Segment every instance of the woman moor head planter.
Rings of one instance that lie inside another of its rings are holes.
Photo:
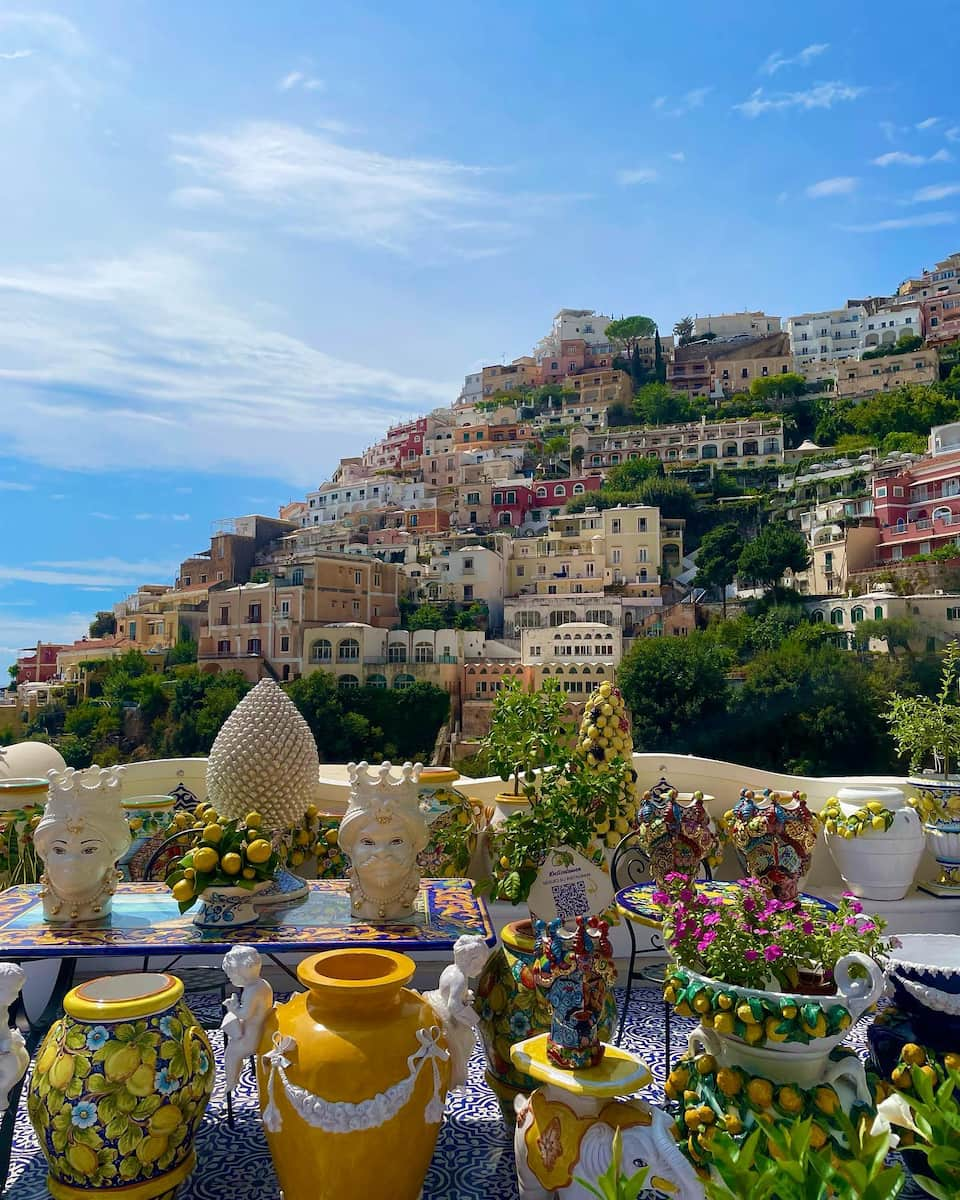
[[[351,911],[356,918],[369,921],[404,920],[412,916],[421,880],[416,858],[428,843],[428,828],[419,803],[418,780],[421,765],[403,764],[400,780],[391,778],[391,763],[385,762],[371,770],[365,762],[348,764],[351,791],[348,806],[339,828],[339,844],[351,860],[350,879]]]
[[[131,833],[120,799],[122,767],[101,768],[93,766],[83,771],[68,769],[50,772],[48,800],[34,837],[36,848],[46,867],[40,883],[45,921],[55,923],[98,921],[108,916],[119,877],[116,863],[131,844]]]

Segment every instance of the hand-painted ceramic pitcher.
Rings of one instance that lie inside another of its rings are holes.
[[[98,978],[76,987],[64,998],[64,1016],[54,1023],[41,1046],[29,1088],[27,1112],[48,1164],[48,1190],[55,1200],[87,1200],[91,1194],[125,1200],[171,1200],[197,1164],[193,1141],[214,1087],[214,1060],[208,1039],[183,1001],[183,982],[168,974],[147,972]]]

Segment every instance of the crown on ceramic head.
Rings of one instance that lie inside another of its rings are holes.
[[[105,768],[92,766],[83,770],[68,768],[61,771],[53,769],[48,772],[48,795],[41,824],[45,828],[54,822],[63,822],[71,833],[78,833],[87,823],[105,832],[115,833],[122,842],[127,820],[120,804],[120,791],[124,768],[120,766]]]
[[[415,817],[419,814],[419,796],[418,783],[422,764],[405,763],[400,769],[401,776],[398,780],[391,776],[391,765],[387,760],[372,767],[365,761],[358,763],[349,763],[347,767],[351,788],[348,811],[371,813],[381,823],[388,823],[397,814]]]

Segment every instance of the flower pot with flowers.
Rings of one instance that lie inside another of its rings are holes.
[[[865,917],[857,900],[846,895],[836,911],[773,898],[758,879],[745,879],[726,898],[703,894],[689,879],[672,874],[655,897],[665,911],[665,937],[674,960],[666,975],[664,997],[680,1015],[699,1017],[699,1026],[690,1036],[688,1050],[667,1080],[667,1096],[684,1102],[677,1124],[694,1162],[704,1162],[715,1127],[739,1136],[763,1119],[786,1120],[814,1117],[813,1136],[820,1147],[831,1141],[837,1154],[846,1151],[830,1120],[835,1111],[869,1110],[871,1099],[860,1058],[840,1045],[852,1025],[877,1002],[884,989],[884,974],[874,958],[886,950],[881,920]]]
[[[494,698],[489,735],[482,740],[479,753],[491,771],[512,784],[511,790],[497,794],[494,824],[503,823],[510,814],[527,809],[538,793],[538,772],[557,763],[565,752],[564,722],[568,700],[556,679],[545,679],[541,688],[534,692],[526,692],[520,679],[507,679],[501,685]]]
[[[924,833],[920,818],[897,788],[867,788],[847,787],[827,801],[820,813],[826,845],[844,881],[856,897],[874,900],[899,900],[908,893],[924,851]]]
[[[491,876],[477,883],[476,890],[517,905],[524,904],[548,854],[561,846],[583,855],[606,872],[608,868],[596,832],[598,824],[619,819],[629,764],[622,761],[603,773],[594,771],[583,759],[575,758],[543,776],[540,788],[525,811],[516,811],[490,832]],[[487,1061],[487,1081],[498,1096],[506,1123],[514,1123],[513,1098],[518,1091],[532,1091],[538,1083],[512,1065],[510,1051],[515,1043],[548,1030],[552,1024],[549,1006],[537,990],[534,970],[536,947],[532,922],[528,918],[506,925],[500,947],[490,956],[476,987],[476,1008],[480,1018],[479,1028]],[[618,1012],[613,991],[606,993],[599,1036],[610,1038]]]
[[[175,863],[165,880],[183,913],[200,900],[201,906],[194,918],[194,923],[201,926],[236,927],[256,922],[259,917],[254,902],[258,894],[271,886],[281,865],[280,857],[269,840],[260,834],[260,814],[250,813],[244,822],[218,820],[213,813],[207,812],[208,822],[199,833],[197,844]]]

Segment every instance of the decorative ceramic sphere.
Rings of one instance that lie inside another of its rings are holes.
[[[43,742],[30,741],[19,743],[6,747],[0,747],[0,779],[45,778],[50,770],[64,771],[66,766],[64,759],[56,748]]]
[[[319,760],[315,740],[305,720],[284,691],[271,679],[263,679],[239,703],[221,729],[209,754],[207,766],[207,800],[222,818],[243,821],[250,812],[260,812],[264,830],[281,830],[294,828],[302,822],[308,806],[316,801],[319,784]]]

